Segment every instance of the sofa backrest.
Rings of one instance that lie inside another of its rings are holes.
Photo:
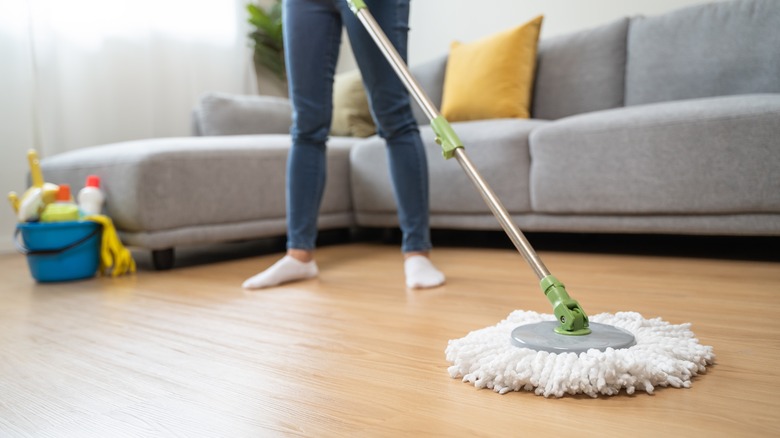
[[[633,105],[674,100],[752,93],[780,93],[780,0],[734,0],[693,6],[655,17],[636,17],[631,20],[628,37],[628,60],[626,78],[626,105]]]
[[[431,101],[437,108],[441,107],[444,79],[448,55],[441,55],[435,58],[409,68],[415,79]],[[430,124],[428,118],[412,96],[412,107],[415,118],[419,125],[424,125]]]
[[[621,19],[590,29],[544,39],[539,42],[532,108],[532,118],[543,119],[556,119],[576,114],[624,106],[624,84],[626,60],[626,42],[629,18]]]

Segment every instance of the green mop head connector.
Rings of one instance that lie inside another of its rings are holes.
[[[563,353],[573,353],[577,355],[595,350],[603,352],[608,349],[619,350],[629,348],[637,343],[634,335],[626,330],[606,324],[590,323],[587,316],[576,300],[570,298],[563,284],[550,274],[542,279],[540,284],[543,291],[553,306],[555,320],[545,320],[538,322],[519,325],[510,333],[510,339],[512,344],[517,347],[558,354]]]
[[[586,335],[591,333],[587,316],[577,301],[571,298],[566,291],[564,286],[558,279],[551,275],[548,275],[541,280],[540,285],[543,291],[553,307],[555,316],[560,323],[554,330],[556,333],[564,335]]]

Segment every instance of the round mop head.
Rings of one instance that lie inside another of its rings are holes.
[[[471,332],[465,337],[449,341],[446,351],[447,360],[453,364],[447,369],[453,378],[462,377],[464,382],[471,382],[478,388],[489,388],[499,393],[524,390],[533,391],[538,395],[561,397],[566,394],[585,394],[596,398],[599,394],[616,395],[624,388],[629,395],[641,389],[651,394],[656,386],[690,387],[692,377],[705,371],[705,367],[714,361],[713,347],[700,345],[690,329],[690,324],[673,325],[658,318],[647,320],[636,312],[604,313],[588,317],[591,322],[613,326],[634,335],[635,344],[627,348],[599,350],[594,349],[581,353],[552,353],[513,346],[512,333],[518,326],[556,320],[554,316],[517,310],[496,325]]]

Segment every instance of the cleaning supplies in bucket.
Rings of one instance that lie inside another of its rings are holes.
[[[17,224],[16,233],[16,244],[19,251],[27,256],[28,265],[33,278],[39,282],[53,282],[74,280],[94,277],[98,270],[101,238],[101,224],[91,221],[68,221],[44,223],[37,222],[21,223]]]
[[[136,266],[131,253],[123,246],[110,217],[100,214],[106,197],[100,189],[100,178],[96,175],[88,175],[85,187],[78,192],[79,206],[75,203],[68,184],[57,185],[44,182],[36,150],[29,150],[28,156],[33,184],[20,199],[13,191],[8,197],[20,223],[16,226],[15,243],[18,251],[26,255],[31,274],[39,282],[67,281],[94,277],[96,273],[114,277],[135,272]]]

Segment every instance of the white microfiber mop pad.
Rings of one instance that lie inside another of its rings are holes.
[[[673,325],[658,318],[648,320],[634,312],[606,313],[590,316],[589,321],[614,326],[626,330],[634,335],[637,344],[629,348],[617,350],[609,348],[603,352],[594,349],[582,354],[540,352],[514,346],[510,339],[512,330],[520,325],[556,319],[553,315],[517,310],[495,326],[474,331],[462,338],[449,341],[446,351],[447,360],[453,364],[447,369],[453,378],[462,377],[464,382],[471,382],[478,388],[489,388],[501,394],[522,390],[533,391],[538,395],[560,397],[566,394],[585,394],[596,398],[599,394],[616,395],[624,388],[629,395],[641,389],[651,394],[655,387],[690,387],[692,377],[705,371],[705,367],[714,362],[713,347],[700,345],[690,329],[690,324]]]

